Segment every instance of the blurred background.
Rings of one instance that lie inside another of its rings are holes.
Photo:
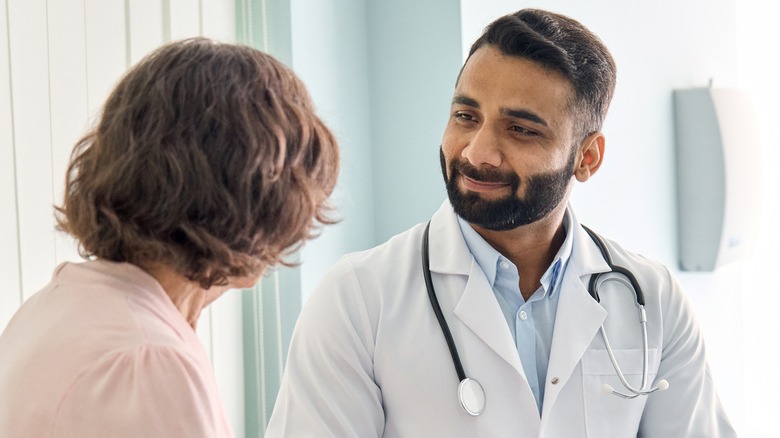
[[[446,197],[438,162],[438,150],[456,77],[470,45],[493,18],[528,6],[571,15],[601,36],[618,64],[618,86],[604,129],[607,138],[606,161],[594,179],[576,186],[572,202],[579,219],[630,249],[669,266],[684,286],[704,330],[711,366],[723,403],[743,437],[779,437],[773,419],[780,382],[775,373],[780,320],[777,316],[780,288],[772,273],[780,261],[780,200],[775,165],[780,159],[772,127],[779,117],[776,45],[780,36],[775,20],[779,6],[758,0],[661,0],[653,2],[627,2],[620,0],[540,0],[534,2],[495,0],[0,0],[0,279],[0,331],[21,303],[48,282],[57,263],[79,259],[72,240],[54,231],[53,205],[61,200],[66,164],[71,148],[99,115],[101,105],[120,75],[144,55],[166,41],[201,35],[222,41],[249,44],[269,52],[290,66],[306,83],[322,118],[334,129],[343,150],[342,173],[333,199],[342,220],[296,254],[301,267],[271,271],[256,289],[228,293],[203,314],[198,331],[210,355],[236,436],[260,437],[273,406],[289,340],[297,314],[321,276],[344,253],[369,248],[417,223],[426,221]],[[744,188],[744,196],[760,196],[761,212],[746,212],[756,224],[757,245],[744,257],[710,272],[683,272],[679,270],[673,89],[707,86],[711,79],[714,87],[745,89],[753,93],[757,120],[744,128],[748,138],[761,138],[760,152],[746,157],[764,184]]]

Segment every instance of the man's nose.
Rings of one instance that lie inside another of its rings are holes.
[[[478,130],[476,130],[461,154],[463,158],[467,159],[474,167],[480,168],[486,165],[494,167],[499,167],[503,159],[499,145],[499,139],[495,129],[483,124]]]

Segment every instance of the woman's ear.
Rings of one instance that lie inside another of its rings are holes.
[[[579,146],[575,163],[574,175],[578,181],[583,182],[587,181],[599,168],[603,162],[605,143],[605,136],[599,130],[585,137]]]

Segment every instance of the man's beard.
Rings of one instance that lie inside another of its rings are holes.
[[[573,173],[573,169],[577,148],[574,147],[567,164],[559,170],[531,175],[525,178],[525,196],[521,198],[517,195],[521,184],[520,178],[516,173],[500,171],[496,169],[478,169],[464,160],[453,159],[449,166],[450,176],[447,176],[447,166],[442,149],[440,147],[440,157],[442,170],[449,198],[455,213],[469,223],[488,230],[505,231],[536,222],[547,216],[564,200]],[[508,184],[512,192],[505,197],[495,200],[484,200],[477,192],[463,193],[458,186],[458,175],[462,175],[480,182],[495,182]]]

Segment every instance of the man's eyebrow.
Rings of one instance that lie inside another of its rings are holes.
[[[543,126],[548,127],[548,123],[542,118],[536,114],[528,110],[503,108],[500,112],[504,115],[515,118],[524,119]]]
[[[545,127],[549,127],[548,123],[540,116],[528,110],[519,109],[503,108],[501,110],[501,114],[514,118],[523,119]],[[452,100],[452,104],[459,104],[469,106],[478,109],[480,108],[479,102],[469,97],[462,95],[455,95]]]
[[[455,95],[452,100],[452,104],[460,104],[472,107],[477,109],[480,107],[479,103],[475,100],[471,98],[467,97],[463,95]]]

